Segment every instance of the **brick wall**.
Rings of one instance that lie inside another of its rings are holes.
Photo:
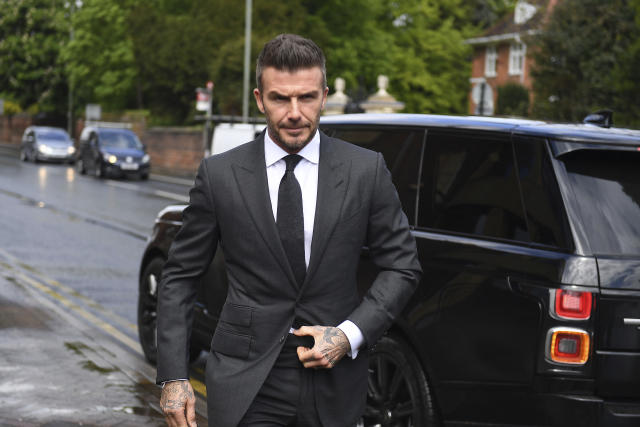
[[[200,162],[204,156],[202,136],[202,130],[177,128],[145,128],[144,122],[132,122],[132,129],[146,146],[151,159],[152,173],[164,174],[188,178],[193,178]],[[33,117],[25,113],[10,116],[0,115],[0,144],[15,145],[16,149],[20,145],[23,132],[29,126],[33,124]],[[76,135],[79,136],[84,126],[84,120],[80,119],[76,123]]]
[[[31,115],[24,113],[12,115],[4,115],[0,116],[0,143],[19,146],[21,142],[22,135],[25,129],[32,124],[32,119]]]
[[[204,156],[202,136],[202,131],[198,130],[188,130],[176,128],[150,128],[138,134],[143,144],[147,146],[147,151],[150,156],[151,160],[152,173],[166,174],[190,178],[194,177],[200,162]]]

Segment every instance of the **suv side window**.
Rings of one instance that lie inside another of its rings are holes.
[[[564,249],[573,249],[571,234],[563,203],[546,145],[546,139],[526,136],[514,136],[514,146],[518,168],[521,187],[527,218],[527,222],[532,242]]]
[[[428,133],[423,172],[423,181],[425,185],[421,188],[418,227],[511,240],[525,241],[529,240],[515,168],[512,146],[507,136],[499,135],[478,136],[477,132],[473,134],[460,132],[452,133],[435,130]]]
[[[371,150],[381,153],[392,176],[392,180],[396,187],[404,211],[407,216],[410,225],[415,225],[415,208],[419,162],[421,157],[424,131],[420,130],[384,128],[375,129],[370,127],[365,129],[349,128],[338,128],[331,131],[331,136],[338,138]]]

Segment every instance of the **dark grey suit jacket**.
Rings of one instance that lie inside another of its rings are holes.
[[[406,304],[418,283],[421,275],[415,244],[382,155],[321,134],[317,202],[311,252],[307,275],[302,287],[297,284],[280,241],[272,211],[267,182],[263,134],[254,141],[222,154],[205,159],[201,164],[190,197],[190,204],[184,211],[183,224],[172,245],[159,289],[158,310],[158,381],[188,377],[188,347],[193,308],[198,281],[210,263],[219,243],[224,251],[229,284],[227,297],[213,340],[206,373],[209,425],[227,427],[237,425],[272,368],[295,316],[319,325],[336,326],[348,318],[360,328],[368,346],[374,345]],[[356,359],[344,358],[331,370],[316,370],[314,379],[318,411],[325,426],[353,425],[364,409],[367,384],[367,352],[365,348]],[[363,299],[357,295],[356,274],[362,246],[369,246],[372,261],[380,267],[380,273]]]

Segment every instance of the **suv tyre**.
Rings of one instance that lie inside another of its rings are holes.
[[[146,266],[142,274],[139,288],[138,309],[137,315],[139,339],[146,359],[154,366],[157,360],[157,295],[165,259],[159,256],[151,259]],[[202,349],[192,342],[190,349],[189,359],[191,363],[198,358]]]
[[[366,407],[363,422],[364,426],[438,426],[433,398],[424,372],[412,350],[404,340],[394,335],[382,337],[370,353],[369,370],[369,382]]]

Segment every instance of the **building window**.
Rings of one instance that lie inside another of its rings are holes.
[[[497,54],[495,46],[487,46],[485,54],[485,77],[496,77],[496,66]]]
[[[511,44],[510,48],[509,57],[509,75],[522,75],[524,71],[524,67],[526,47],[523,43],[516,42],[516,43]]]

